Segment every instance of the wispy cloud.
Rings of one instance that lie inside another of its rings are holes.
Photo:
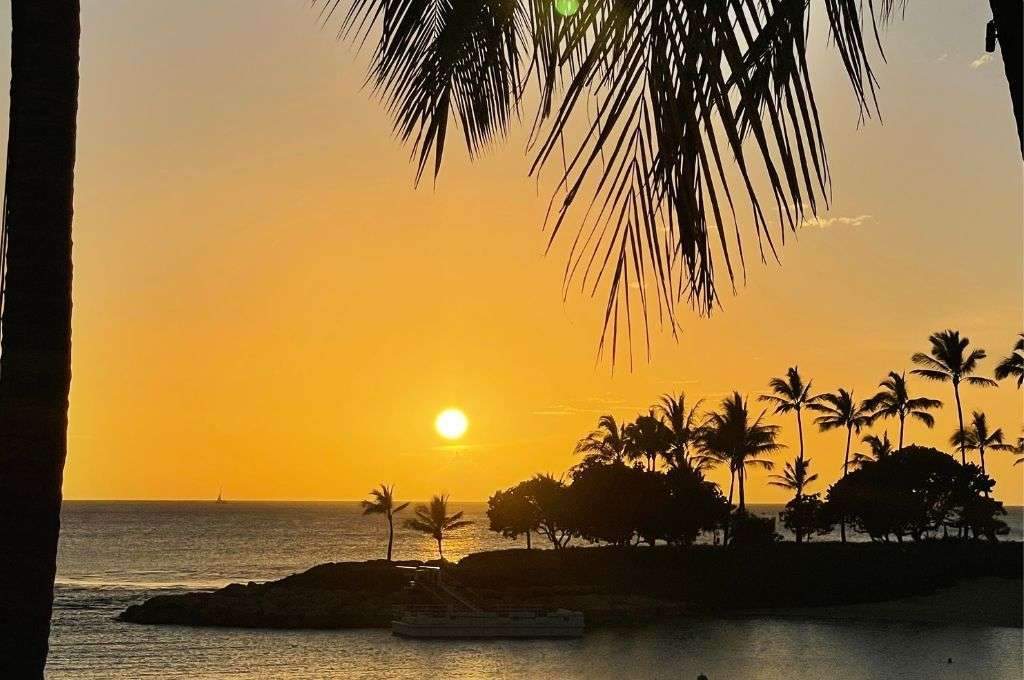
[[[804,228],[815,228],[822,229],[835,226],[845,226],[858,227],[873,220],[873,216],[869,214],[862,214],[855,216],[833,216],[816,219],[806,220],[800,226]]]
[[[970,67],[973,69],[977,69],[982,67],[992,62],[993,61],[993,57],[991,53],[984,53],[970,63]]]
[[[943,62],[947,61],[949,56],[948,52],[946,52],[942,54],[935,60],[938,62]]]

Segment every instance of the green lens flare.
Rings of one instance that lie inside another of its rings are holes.
[[[579,10],[580,4],[579,0],[555,0],[555,8],[557,12],[563,16],[568,17],[574,15]]]

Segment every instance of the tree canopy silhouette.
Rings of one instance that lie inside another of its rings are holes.
[[[904,6],[903,0],[826,0],[818,4],[803,0],[677,0],[672,2],[584,0],[566,17],[551,0],[352,0],[341,21],[341,35],[374,43],[369,79],[394,119],[396,135],[413,146],[418,178],[429,168],[439,174],[450,122],[457,121],[471,157],[507,131],[524,106],[524,93],[537,87],[537,106],[530,132],[533,175],[556,163],[559,177],[548,211],[552,242],[571,218],[578,226],[564,270],[563,295],[576,285],[593,296],[603,286],[607,291],[601,347],[611,342],[613,363],[623,315],[629,340],[634,336],[630,307],[639,302],[648,351],[651,311],[676,330],[676,305],[683,302],[708,315],[717,303],[716,265],[723,266],[731,286],[747,266],[740,223],[751,223],[762,261],[773,255],[787,233],[827,206],[831,190],[828,159],[807,54],[812,12],[823,12],[830,44],[846,72],[862,120],[877,113],[877,82],[871,62],[882,55],[880,28]],[[1014,18],[995,10],[1005,0],[992,0],[1015,105],[1019,104],[1019,68],[1010,73],[1020,51],[1019,6]],[[342,0],[313,0],[328,20],[343,5]]]

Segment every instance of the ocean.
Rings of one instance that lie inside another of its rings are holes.
[[[1019,678],[1024,664],[1024,633],[1018,629],[928,625],[809,622],[768,619],[695,620],[638,627],[597,630],[573,641],[421,641],[397,639],[384,630],[330,631],[271,631],[151,626],[115,622],[114,617],[127,606],[157,594],[219,587],[229,583],[275,579],[327,561],[363,560],[384,557],[387,530],[380,516],[363,517],[355,502],[123,502],[71,501],[64,503],[48,678],[284,678],[694,678],[703,673],[711,680],[769,678]],[[446,558],[456,560],[471,552],[522,545],[488,531],[483,503],[456,504],[475,523],[445,541]],[[423,559],[437,557],[433,540],[401,528],[396,531],[395,559]],[[1010,539],[1021,540],[1024,508],[1009,508]],[[751,506],[758,514],[775,515],[780,506]]]

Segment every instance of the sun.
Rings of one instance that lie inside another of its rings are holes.
[[[435,427],[438,433],[445,439],[454,440],[462,437],[468,427],[468,420],[466,416],[460,409],[454,408],[448,408],[439,413],[435,421]]]

